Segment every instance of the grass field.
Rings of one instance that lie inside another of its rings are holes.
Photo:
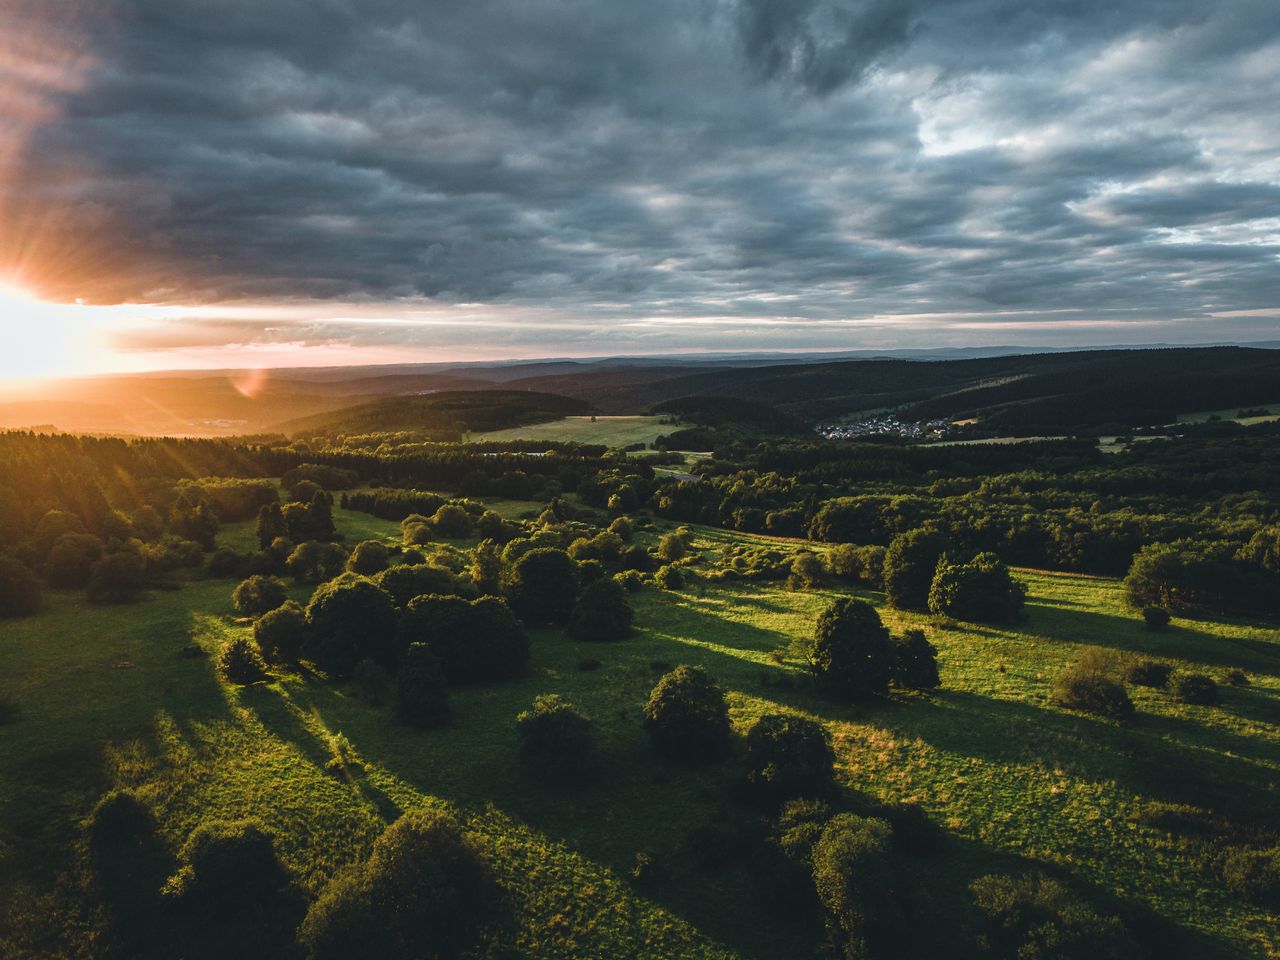
[[[637,634],[612,644],[577,644],[555,629],[534,632],[532,670],[524,680],[455,690],[451,727],[419,733],[335,687],[287,674],[242,689],[219,681],[210,658],[180,655],[192,643],[212,655],[244,626],[230,612],[231,581],[198,581],[127,608],[88,607],[78,595],[56,594],[42,615],[3,625],[0,694],[18,701],[22,716],[0,733],[0,900],[10,906],[0,956],[92,956],[96,917],[80,858],[80,822],[105,788],[134,786],[157,807],[166,837],[176,847],[201,820],[258,816],[282,833],[285,858],[313,893],[342,864],[364,854],[383,825],[407,808],[447,804],[477,830],[523,914],[515,945],[521,957],[732,957],[783,960],[813,956],[818,933],[811,921],[782,922],[761,908],[742,872],[703,876],[688,867],[680,849],[689,832],[718,814],[740,773],[735,759],[701,770],[671,769],[653,758],[641,730],[641,705],[665,664],[703,664],[725,687],[739,732],[765,711],[791,710],[822,719],[832,730],[846,789],[881,799],[918,801],[947,832],[942,855],[918,864],[917,892],[928,914],[916,927],[913,956],[973,956],[967,883],[980,874],[1043,862],[1062,868],[1104,901],[1144,906],[1174,925],[1187,958],[1274,957],[1280,948],[1274,917],[1228,896],[1183,837],[1135,823],[1130,816],[1148,801],[1189,803],[1248,816],[1275,814],[1280,766],[1280,637],[1257,624],[1178,620],[1167,633],[1151,633],[1122,609],[1116,580],[1020,570],[1030,589],[1027,617],[1014,629],[973,627],[881,610],[890,626],[922,625],[939,648],[944,689],[861,707],[836,706],[810,691],[794,649],[833,592],[790,592],[780,585],[697,582],[685,591],[635,594]],[[1215,674],[1239,666],[1253,682],[1227,689],[1218,708],[1177,705],[1161,691],[1134,689],[1140,719],[1126,728],[1063,711],[1049,702],[1051,679],[1086,647],[1157,656]],[[557,790],[526,779],[516,767],[513,717],[541,692],[560,692],[594,718],[605,759],[597,779],[586,788]],[[348,737],[364,767],[348,780],[324,772],[335,733]],[[338,524],[350,540],[399,532],[395,524],[339,511]],[[657,886],[638,890],[628,871],[641,850],[666,867]],[[730,540],[796,544],[695,527],[707,555]],[[189,956],[230,956],[215,934]],[[224,540],[247,540],[248,529],[237,526]],[[587,656],[602,661],[598,670],[578,669]]]
[[[574,416],[559,420],[490,432],[470,434],[468,440],[499,441],[521,439],[574,442],[586,444],[599,444],[614,448],[619,448],[638,443],[650,444],[658,437],[681,428],[676,425],[661,423],[662,416],[599,416],[594,422],[590,416]]]
[[[1246,426],[1275,421],[1280,418],[1280,403],[1249,404],[1216,410],[1177,415],[1176,423],[1204,423],[1215,417],[1223,421],[1234,421]],[[1252,410],[1268,410],[1267,414],[1241,418],[1236,415],[1243,409]]]

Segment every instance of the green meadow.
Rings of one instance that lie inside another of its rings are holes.
[[[101,921],[83,856],[82,822],[98,796],[112,787],[133,787],[156,808],[165,839],[176,848],[202,820],[257,817],[280,833],[282,856],[309,892],[316,893],[341,865],[365,856],[382,827],[406,810],[444,804],[476,832],[518,909],[513,949],[523,958],[729,957],[781,960],[814,956],[822,932],[815,916],[781,920],[759,904],[745,870],[699,873],[684,850],[689,833],[722,815],[742,772],[738,756],[695,770],[667,766],[652,755],[641,727],[641,706],[660,673],[677,663],[703,665],[726,690],[738,733],[766,712],[793,711],[822,720],[833,734],[843,787],[869,800],[918,802],[945,832],[941,853],[911,863],[922,910],[911,947],[916,957],[976,956],[967,884],[978,875],[1045,864],[1069,874],[1096,899],[1174,934],[1189,958],[1274,957],[1280,949],[1276,917],[1226,894],[1194,838],[1152,823],[1151,804],[1184,804],[1248,818],[1275,816],[1280,768],[1280,635],[1253,623],[1178,619],[1168,632],[1150,633],[1123,605],[1116,579],[1019,570],[1030,591],[1025,617],[1014,629],[982,627],[891,611],[878,593],[865,592],[892,629],[920,625],[939,649],[942,689],[855,707],[832,704],[808,687],[800,645],[836,591],[791,591],[781,584],[695,581],[680,592],[647,587],[632,596],[638,629],[630,639],[601,645],[571,641],[559,630],[533,631],[532,670],[517,681],[453,689],[451,725],[425,732],[398,724],[390,708],[356,699],[351,688],[284,671],[244,688],[220,680],[212,656],[249,625],[231,611],[231,580],[197,580],[126,607],[90,607],[79,594],[53,593],[42,614],[0,627],[0,695],[17,702],[20,716],[0,730],[0,897],[8,908],[4,957],[92,956]],[[1246,671],[1248,686],[1225,686],[1219,707],[1179,705],[1163,691],[1132,687],[1139,719],[1127,727],[1064,711],[1049,699],[1056,674],[1091,646],[1126,656],[1151,656],[1219,677],[1232,667]],[[559,692],[594,720],[603,760],[593,781],[559,789],[528,778],[516,764],[513,718],[543,692]],[[800,543],[696,527],[695,549],[712,558],[727,541],[795,548]],[[398,536],[398,525],[337,510],[338,527],[348,540]],[[660,877],[641,886],[631,874],[640,852],[660,864]],[[327,767],[343,737],[359,763],[335,776]],[[214,930],[189,956],[229,956]],[[223,543],[248,543],[252,532],[244,525],[224,529]],[[501,511],[513,516],[540,506],[504,501]]]
[[[556,441],[573,442],[619,448],[638,443],[649,444],[662,435],[679,428],[661,424],[665,417],[638,415],[621,416],[572,416],[548,422],[470,435],[468,439],[490,441],[523,440]]]

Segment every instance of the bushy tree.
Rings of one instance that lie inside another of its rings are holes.
[[[369,860],[336,876],[310,908],[298,934],[310,960],[346,960],[365,956],[396,960],[453,960],[478,944],[500,913],[499,893],[475,842],[450,816],[433,810],[406,812],[377,839]]]
[[[214,549],[217,534],[220,530],[221,524],[213,507],[207,500],[207,496],[197,487],[188,487],[179,495],[170,513],[169,527],[172,532],[185,539],[198,543],[205,552]]]
[[[1064,707],[1105,717],[1122,723],[1132,720],[1136,710],[1119,677],[1119,668],[1114,659],[1100,650],[1092,649],[1082,654],[1079,659],[1059,676],[1054,685],[1054,700]]]
[[[884,571],[886,548],[878,545],[861,546],[853,544],[836,544],[829,553],[828,564],[831,574],[841,580],[879,588],[884,585]]]
[[[862,817],[842,812],[828,821],[813,848],[812,863],[815,890],[826,913],[830,941],[842,960],[865,960],[869,957],[894,955],[889,947],[900,938],[902,911],[896,897],[896,872],[892,857],[892,829],[884,819]]]
[[[431,519],[431,526],[439,536],[449,539],[459,539],[471,536],[473,529],[473,522],[471,517],[463,507],[457,504],[444,504],[436,512]]]
[[[969,885],[985,929],[978,944],[989,955],[1000,960],[1124,960],[1141,955],[1141,951],[1119,918],[1100,914],[1058,881],[1039,873],[1016,878],[1002,875],[984,876]]]
[[[214,915],[229,916],[245,909],[256,909],[268,904],[290,884],[290,876],[276,853],[274,835],[259,822],[251,820],[203,823],[190,836],[180,852],[181,869],[169,886],[183,900],[197,905],[204,911]]]
[[[375,577],[374,581],[392,597],[398,607],[404,610],[415,597],[426,595],[455,596],[470,596],[472,592],[469,584],[465,583],[455,574],[445,568],[423,563],[392,566]]]
[[[893,537],[883,557],[882,574],[886,598],[889,604],[900,609],[915,610],[927,610],[930,591],[936,569],[947,548],[947,540],[934,530],[918,529]]]
[[[828,575],[827,567],[819,556],[809,551],[797,553],[792,561],[790,568],[789,585],[794,589],[811,589],[821,585],[826,579]]]
[[[545,694],[535,698],[531,708],[520,713],[516,719],[518,754],[520,762],[531,772],[564,781],[578,780],[589,772],[595,761],[594,736],[590,720],[577,711],[572,705],[556,694]]]
[[[576,601],[578,590],[578,576],[576,563],[564,551],[552,548],[535,548],[523,554],[514,564],[504,588],[507,599],[520,619],[531,626],[562,625],[568,621]]]
[[[258,575],[253,575],[239,584],[234,590],[232,598],[234,610],[243,615],[257,617],[281,606],[288,598],[286,585],[277,578]]]
[[[918,629],[909,629],[893,640],[894,658],[893,681],[901,687],[918,690],[934,689],[941,684],[937,664],[937,649],[927,638],[923,631]]]
[[[753,724],[746,736],[747,780],[754,793],[765,803],[775,805],[791,799],[806,797],[821,797],[830,792],[834,784],[834,752],[828,732],[823,725],[810,719],[789,714],[766,714]]]
[[[857,698],[886,692],[895,664],[895,652],[887,630],[874,607],[864,601],[852,598],[839,598],[827,607],[818,618],[810,654],[811,668],[819,685],[829,692],[841,697]]]
[[[104,554],[104,544],[98,537],[85,533],[67,533],[60,536],[48,553],[43,566],[45,579],[51,586],[70,589],[83,588],[88,582],[93,566]]]
[[[343,570],[347,559],[345,552],[339,544],[312,540],[298,544],[286,560],[285,567],[289,575],[298,583],[315,584],[330,579]]]
[[[578,598],[569,620],[567,632],[576,640],[599,641],[620,639],[630,635],[633,613],[622,586],[610,578],[597,580],[587,585]]]
[[[254,638],[264,658],[271,663],[296,663],[306,642],[308,627],[305,611],[296,601],[290,600],[255,620],[253,628]]]
[[[396,677],[396,709],[399,716],[408,723],[421,727],[435,726],[445,722],[449,716],[448,697],[443,674],[438,659],[425,644],[413,643],[402,653]]]
[[[1171,691],[1175,700],[1186,704],[1213,706],[1218,704],[1220,697],[1217,682],[1207,675],[1192,673],[1175,673],[1172,678]]]
[[[0,619],[25,616],[38,612],[42,604],[42,592],[40,582],[34,573],[26,566],[13,559],[0,554]]]
[[[379,540],[366,540],[357,544],[347,559],[346,569],[350,572],[366,576],[372,576],[381,572],[387,568],[390,555],[387,546]]]
[[[486,538],[474,548],[471,567],[469,572],[472,585],[480,594],[497,596],[501,590],[502,573],[504,568],[500,550],[495,540]]]
[[[107,555],[93,565],[87,589],[87,597],[91,602],[107,604],[126,603],[136,601],[146,584],[146,563],[141,557],[133,553],[122,552]]]
[[[676,533],[669,533],[662,536],[656,549],[656,554],[660,560],[669,563],[683,559],[688,553],[688,544],[686,538]]]
[[[682,568],[674,564],[666,564],[659,568],[654,575],[654,582],[660,589],[672,591],[681,589],[685,586],[686,578]]]
[[[252,638],[237,635],[220,652],[218,660],[219,669],[228,680],[238,684],[250,684],[262,678],[265,673],[265,666],[256,643]]]
[[[330,675],[341,678],[349,677],[357,662],[367,656],[390,670],[395,663],[397,614],[391,597],[371,581],[352,574],[344,574],[316,589],[306,610],[308,626],[304,654]]]
[[[457,597],[425,595],[416,598],[409,604],[399,626],[398,641],[401,649],[411,643],[425,643],[438,659],[445,676],[451,682],[460,683],[492,681],[520,675],[527,668],[530,644],[523,627],[502,599],[491,597],[483,597],[470,602]]]
[[[713,679],[701,668],[681,665],[663,676],[652,690],[645,707],[645,727],[654,748],[669,759],[685,762],[701,762],[719,757],[727,750],[731,728],[727,704],[722,691]]]
[[[980,553],[966,564],[939,563],[928,596],[929,608],[932,612],[967,621],[997,623],[1009,623],[1016,619],[1022,608],[1027,590],[1023,584],[1012,577],[1006,565],[993,553]]]

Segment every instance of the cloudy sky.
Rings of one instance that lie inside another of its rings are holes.
[[[725,350],[813,350],[981,344],[1086,344],[1280,339],[1280,5],[1273,0],[794,0],[467,0],[0,0],[0,306],[0,322],[27,330],[25,348],[51,368],[77,351],[78,366],[175,366]]]

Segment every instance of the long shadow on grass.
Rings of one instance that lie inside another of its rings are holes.
[[[1280,677],[1280,639],[1275,642],[1253,638],[1225,636],[1182,625],[1175,625],[1164,631],[1151,631],[1135,620],[1089,611],[1067,609],[1045,603],[1030,603],[1028,607],[1028,618],[1019,629],[1067,641],[1091,644],[1158,657],[1168,657],[1225,667],[1238,667],[1254,672]]]

